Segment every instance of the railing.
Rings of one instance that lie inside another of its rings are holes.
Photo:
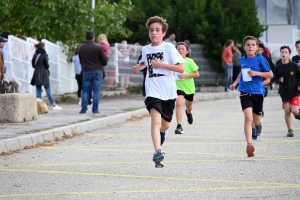
[[[117,43],[110,47],[110,56],[108,64],[105,68],[106,76],[102,83],[102,90],[108,90],[112,88],[123,88],[134,85],[142,84],[143,80],[143,73],[135,74],[132,73],[131,68],[137,61],[137,59],[140,54],[142,45],[135,45],[119,44]],[[34,71],[31,64],[31,61],[35,51],[34,45],[39,42],[29,37],[26,41],[11,35],[10,35],[4,49],[6,55],[5,62],[5,66],[7,67],[7,71],[5,80],[8,81],[12,79],[15,79],[21,82],[21,86],[20,91],[23,92],[35,93],[35,86],[29,85]],[[56,95],[67,93],[72,93],[77,91],[77,82],[75,79],[75,71],[72,63],[67,62],[67,58],[68,46],[62,44],[61,42],[53,43],[43,38],[42,42],[44,42],[46,47],[46,51],[49,56],[50,74],[50,81],[53,94]]]

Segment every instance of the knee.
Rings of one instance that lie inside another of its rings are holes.
[[[163,131],[166,130],[170,127],[170,123],[163,123],[162,122],[161,127]]]
[[[182,108],[182,102],[176,102],[176,110],[178,108]]]
[[[252,124],[253,122],[253,117],[251,116],[252,117],[248,116],[245,116],[245,123],[248,124]]]

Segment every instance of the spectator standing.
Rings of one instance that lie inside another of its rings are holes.
[[[229,86],[230,86],[232,82],[233,68],[233,59],[232,48],[234,44],[233,40],[229,39],[225,44],[223,48],[222,57],[222,65],[224,72],[225,77],[224,78],[224,91],[226,92],[230,92]]]
[[[242,46],[239,44],[235,43],[233,47],[232,46],[233,52],[233,69],[232,82],[236,80],[241,70],[240,62],[241,54],[240,50],[238,49]],[[235,86],[238,87],[238,86],[239,85]]]
[[[166,41],[171,43],[175,46],[176,46],[176,42],[177,43],[175,39],[176,37],[177,36],[173,33],[174,34],[170,34],[169,38],[166,39]]]
[[[45,89],[50,103],[51,103],[53,111],[54,110],[61,110],[62,108],[57,105],[54,100],[51,89],[50,84],[50,75],[48,59],[49,60],[47,53],[46,55],[45,46],[44,42],[40,42],[35,45],[36,50],[34,56],[33,54],[32,62],[32,66],[34,69],[34,73],[31,81],[31,85],[36,86],[36,97],[42,99],[42,87],[43,85]]]
[[[95,36],[93,31],[86,31],[86,42],[80,45],[78,53],[82,68],[83,73],[82,82],[82,102],[81,106],[82,108],[79,113],[82,114],[86,113],[89,99],[89,94],[91,90],[93,93],[93,99],[92,114],[100,114],[98,107],[100,99],[100,92],[102,81],[104,65],[106,67],[108,59],[104,52],[103,48],[99,45],[95,43]]]
[[[82,71],[79,57],[78,52],[79,46],[77,46],[75,50],[75,54],[72,58],[73,63],[75,70],[75,77],[77,81],[78,87],[77,93],[78,101],[78,105],[81,105],[81,101],[82,97],[81,99],[82,89]]]
[[[3,37],[0,37],[0,49],[2,53],[3,60],[5,61],[6,59],[6,55],[3,48],[4,48],[5,45],[7,41],[8,40]],[[6,73],[6,69],[5,64],[4,62],[4,75]]]
[[[0,95],[2,92],[2,87],[5,76],[4,73],[4,60],[2,54],[2,50],[0,50]]]

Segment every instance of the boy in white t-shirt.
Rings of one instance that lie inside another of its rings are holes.
[[[153,160],[155,163],[155,167],[160,168],[164,167],[163,162],[164,156],[161,151],[161,145],[163,144],[165,136],[165,131],[169,128],[175,106],[175,100],[177,97],[177,92],[175,78],[173,72],[178,72],[183,73],[184,69],[183,64],[184,61],[182,57],[178,52],[173,44],[167,42],[163,42],[163,38],[165,37],[168,27],[166,20],[158,16],[154,16],[149,18],[146,23],[146,26],[149,32],[149,36],[152,44],[147,45],[142,48],[142,57],[137,66],[133,66],[133,72],[137,73],[141,70],[147,67],[147,74],[145,83],[146,95],[145,105],[149,112],[151,117],[151,135],[155,150]]]

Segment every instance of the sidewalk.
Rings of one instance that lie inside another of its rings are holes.
[[[49,113],[40,115],[38,116],[38,120],[24,123],[0,123],[0,152],[7,152],[19,149],[23,149],[27,146],[31,146],[46,141],[53,141],[57,138],[61,138],[64,134],[71,135],[75,132],[78,133],[82,133],[95,130],[110,125],[126,121],[133,116],[140,117],[148,112],[145,108],[143,95],[117,95],[119,96],[103,97],[101,98],[99,107],[100,115],[93,115],[91,112],[91,106],[89,106],[86,114],[78,114],[81,108],[78,104],[61,103],[59,104],[64,110],[49,110]],[[196,93],[194,97],[194,101],[208,101],[213,100],[239,98],[239,92],[202,92],[200,93]],[[277,96],[277,90],[273,90],[268,93],[269,96]]]

